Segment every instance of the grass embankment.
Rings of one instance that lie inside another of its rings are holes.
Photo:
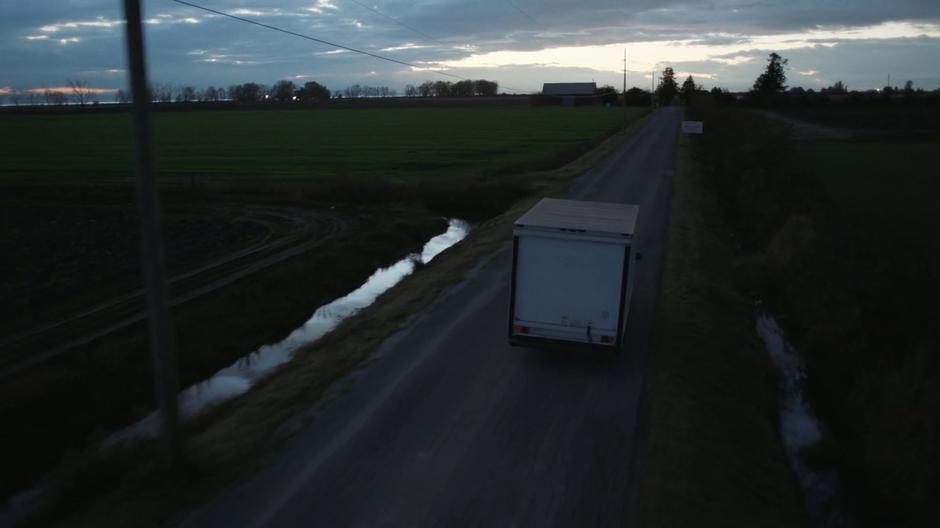
[[[238,479],[246,477],[263,464],[267,457],[303,423],[304,414],[326,403],[319,400],[327,388],[363,363],[376,346],[404,325],[412,314],[429,308],[447,287],[461,280],[466,272],[506,243],[510,237],[512,222],[542,196],[562,194],[576,177],[593,166],[625,139],[619,135],[602,140],[595,137],[591,151],[558,169],[512,176],[534,195],[518,201],[507,210],[479,225],[466,241],[442,254],[378,299],[376,303],[345,322],[314,345],[299,352],[294,359],[248,393],[218,409],[187,428],[186,454],[191,461],[187,471],[167,476],[153,462],[156,445],[144,444],[127,451],[83,454],[53,476],[52,507],[33,523],[37,526],[64,522],[71,526],[162,526],[177,513],[203,502]]]
[[[776,390],[773,366],[763,350],[753,325],[753,301],[736,285],[736,264],[743,256],[725,222],[716,196],[699,168],[685,138],[679,148],[678,169],[673,184],[662,281],[654,331],[654,348],[649,361],[644,415],[648,434],[641,460],[641,480],[639,485],[638,524],[645,527],[722,526],[796,526],[804,523],[799,493],[776,432]]]
[[[936,522],[935,498],[940,495],[940,371],[936,300],[940,294],[940,217],[935,203],[939,186],[931,157],[937,143],[859,142],[791,143],[784,131],[756,114],[702,104],[695,111],[711,124],[703,142],[709,173],[727,217],[735,227],[749,258],[738,274],[742,285],[767,301],[806,360],[809,395],[826,428],[824,441],[806,456],[810,464],[838,468],[848,484],[846,497],[840,498],[850,514],[876,525],[915,526]]]
[[[590,140],[623,120],[621,109],[591,108],[397,109],[356,109],[337,111],[297,110],[285,111],[154,113],[154,144],[161,181],[187,183],[196,177],[211,181],[239,178],[269,181],[281,178],[346,178],[351,176],[382,181],[423,181],[486,172],[555,157],[567,149]],[[0,156],[5,160],[0,172],[0,182],[41,183],[96,183],[124,181],[133,175],[129,116],[125,114],[91,114],[87,115],[0,115]],[[645,113],[645,109],[630,109],[633,118]]]

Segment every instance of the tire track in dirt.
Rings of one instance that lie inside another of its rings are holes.
[[[213,292],[264,269],[311,250],[343,233],[348,225],[343,218],[333,213],[296,208],[266,206],[262,207],[249,207],[245,214],[273,216],[299,224],[299,231],[269,239],[261,243],[229,254],[209,264],[174,276],[167,282],[171,308]],[[39,325],[0,340],[0,380],[13,376],[100,338],[145,320],[147,314],[143,290],[137,290],[99,304],[60,320]]]

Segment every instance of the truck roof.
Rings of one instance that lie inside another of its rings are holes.
[[[576,231],[618,234],[633,237],[639,209],[638,205],[544,198],[515,222],[515,227],[536,227]]]

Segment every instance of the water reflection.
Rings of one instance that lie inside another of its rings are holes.
[[[838,476],[834,470],[817,471],[807,466],[801,455],[803,451],[817,444],[821,438],[820,422],[804,396],[803,388],[805,373],[802,359],[797,351],[787,340],[777,321],[768,314],[759,314],[756,320],[756,329],[780,375],[782,393],[779,426],[790,465],[800,484],[811,521],[813,526],[842,526],[844,513],[839,510],[836,500],[839,490]]]
[[[264,346],[217,373],[213,376],[182,391],[178,397],[181,417],[185,419],[191,418],[213,405],[221,403],[247,392],[250,387],[269,374],[277,367],[288,361],[300,346],[312,343],[335,328],[340,322],[371,304],[381,295],[414,271],[417,264],[426,264],[442,252],[466,237],[469,232],[469,225],[464,221],[451,219],[446,232],[430,239],[424,246],[420,254],[411,254],[389,267],[379,269],[356,290],[317,309],[308,321],[280,342]],[[113,435],[107,443],[113,443],[141,435],[155,435],[159,427],[158,413],[152,413],[143,420]]]

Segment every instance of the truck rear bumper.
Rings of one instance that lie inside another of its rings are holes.
[[[517,334],[509,335],[508,343],[512,346],[548,350],[574,350],[613,353],[619,352],[620,348],[620,343],[612,343],[608,344],[597,342],[593,342],[575,341]]]

